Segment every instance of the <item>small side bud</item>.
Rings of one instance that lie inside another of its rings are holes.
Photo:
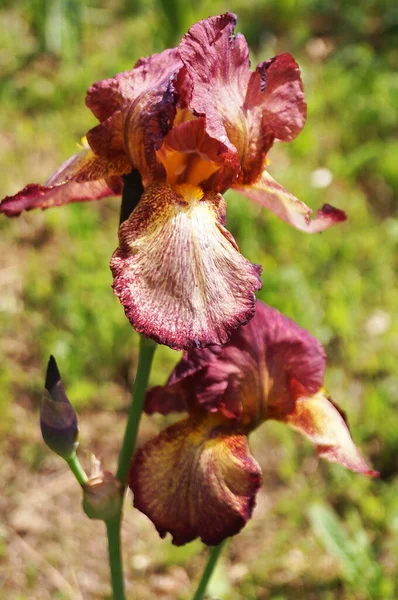
[[[83,485],[83,508],[85,512],[90,519],[94,519],[107,521],[117,516],[120,512],[122,504],[122,487],[121,483],[112,473],[102,470],[101,463],[93,455],[92,460],[93,467],[91,475],[87,483]]]
[[[74,454],[78,445],[78,421],[77,416],[66,394],[56,362],[53,356],[51,356],[48,364],[45,385],[47,392],[42,400],[40,412],[40,423],[43,440],[50,449],[57,454],[66,459]]]

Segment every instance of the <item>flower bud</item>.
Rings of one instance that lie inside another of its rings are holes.
[[[40,423],[42,435],[45,443],[55,453],[66,459],[73,455],[78,445],[77,437],[78,435],[78,423],[77,416],[66,394],[56,362],[53,356],[51,356],[48,364],[45,385],[47,392],[42,400],[40,412]]]
[[[122,501],[122,487],[121,483],[112,473],[103,470],[99,461],[94,457],[92,457],[93,463],[93,471],[87,483],[83,485],[83,509],[89,518],[107,521],[117,516],[120,512]]]

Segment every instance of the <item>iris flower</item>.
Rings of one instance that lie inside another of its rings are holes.
[[[324,350],[320,343],[307,332],[275,309],[257,302],[256,313],[251,322],[235,331],[225,346],[211,346],[202,350],[193,349],[186,352],[165,386],[156,387],[148,392],[145,411],[165,413],[187,410],[188,416],[165,429],[138,450],[130,471],[129,484],[134,494],[134,505],[151,519],[162,538],[170,531],[175,545],[184,544],[199,536],[205,544],[215,545],[227,537],[238,533],[251,516],[262,477],[260,467],[250,452],[247,435],[269,419],[280,421],[301,433],[313,443],[319,456],[361,474],[376,475],[361,456],[351,438],[344,414],[330,398],[323,386],[326,358]]]
[[[254,313],[255,293],[261,286],[261,267],[252,264],[242,256],[233,237],[226,228],[226,204],[222,194],[231,187],[272,211],[279,217],[302,231],[316,233],[346,218],[343,212],[326,204],[311,221],[311,210],[276,182],[267,171],[267,154],[275,141],[291,141],[305,124],[306,108],[299,68],[292,56],[285,53],[260,63],[254,72],[250,68],[247,42],[241,34],[234,35],[236,16],[230,12],[198,22],[184,36],[179,46],[139,60],[133,69],[91,85],[85,102],[101,123],[88,132],[86,146],[60,166],[45,185],[30,184],[14,196],[5,198],[0,206],[0,211],[10,217],[34,208],[44,208],[123,194],[123,177],[137,169],[145,190],[138,205],[119,231],[119,245],[111,260],[114,290],[135,330],[175,349],[185,349],[225,343],[234,329],[249,321]]]

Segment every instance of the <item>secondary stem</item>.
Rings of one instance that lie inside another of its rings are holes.
[[[79,484],[82,486],[88,481],[88,477],[80,463],[79,458],[78,460],[77,456],[75,452],[73,455],[65,459],[69,467],[76,478]]]
[[[203,572],[202,576],[195,594],[192,600],[203,600],[209,581],[214,571],[217,562],[226,542],[224,541],[217,546],[216,546],[211,549],[208,561]]]
[[[154,341],[148,339],[141,336],[140,341],[139,357],[135,382],[134,384],[133,399],[130,408],[123,442],[119,457],[118,468],[116,476],[122,483],[125,488],[128,472],[136,444],[139,426],[143,409],[148,381],[154,355],[157,345]]]

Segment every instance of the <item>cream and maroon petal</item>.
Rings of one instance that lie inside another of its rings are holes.
[[[328,228],[347,219],[346,212],[326,204],[316,212],[315,218],[311,219],[312,210],[289,192],[284,187],[277,183],[267,171],[263,171],[261,177],[256,181],[249,185],[240,185],[234,186],[234,189],[248,197],[252,200],[269,209],[280,218],[301,231],[308,233],[314,233],[323,231]]]
[[[241,34],[235,35],[236,17],[233,13],[228,13],[218,16],[212,17],[195,24],[183,38],[179,48],[180,55],[193,86],[189,106],[194,113],[206,117],[206,128],[209,134],[224,144],[232,154],[236,154],[236,158],[247,147],[247,122],[242,108],[250,75],[248,46],[245,39]]]
[[[221,195],[213,193],[204,194],[198,187],[182,186],[178,194],[165,184],[154,184],[147,189],[133,213],[119,230],[120,245],[112,257],[111,268],[114,278],[114,290],[124,307],[127,316],[136,330],[177,350],[226,343],[234,329],[249,321],[255,312],[254,292],[262,286],[259,276],[261,268],[248,262],[225,235],[220,223],[225,217],[225,202]]]
[[[137,453],[130,470],[129,485],[134,494],[134,505],[152,520],[162,538],[170,531],[175,545],[182,545],[200,537],[205,544],[216,545],[227,537],[237,534],[251,517],[255,503],[255,496],[261,484],[261,470],[251,454],[246,436],[224,429],[230,425],[218,415],[207,415],[204,419],[195,420],[191,418],[176,423],[145,444]]]
[[[154,54],[138,61],[133,69],[120,73],[111,78],[94,83],[87,92],[86,103],[93,113],[101,122],[105,121],[117,111],[129,106],[141,93],[156,85],[168,75],[170,76],[181,68],[182,64],[177,49],[168,49],[158,54]]]
[[[21,212],[39,208],[43,209],[70,203],[97,200],[109,196],[120,195],[122,191],[122,182],[116,165],[109,164],[101,158],[96,156],[90,149],[84,148],[81,152],[71,157],[60,166],[44,185],[30,184],[13,196],[6,197],[0,204],[0,212],[8,216],[18,216]]]
[[[372,470],[361,455],[353,442],[348,428],[340,410],[331,402],[321,389],[316,395],[308,397],[300,397],[296,399],[294,411],[285,417],[284,421],[294,429],[306,436],[314,445],[320,457],[324,458],[330,462],[335,462],[353,471],[372,476],[378,476],[377,472]]]

